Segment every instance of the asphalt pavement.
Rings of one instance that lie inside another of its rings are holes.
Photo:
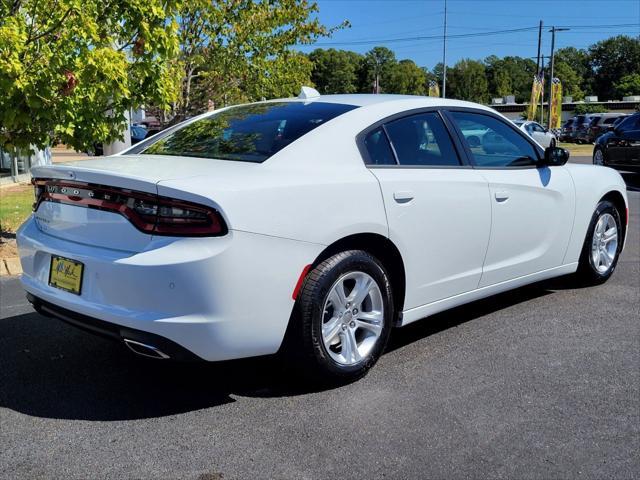
[[[185,365],[139,360],[117,344],[86,334],[58,321],[34,314],[15,278],[0,279],[0,478],[183,478],[203,480],[243,478],[341,479],[360,478],[540,478],[640,478],[640,193],[630,192],[631,225],[626,247],[613,278],[599,287],[575,288],[566,278],[526,287],[439,314],[394,332],[390,347],[372,371],[361,381],[339,388],[315,391],[292,382],[270,358],[211,365]],[[625,176],[633,190],[640,185],[637,177]]]

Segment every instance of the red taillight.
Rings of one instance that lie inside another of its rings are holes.
[[[219,212],[212,208],[186,201],[157,196],[152,194],[113,187],[76,182],[53,180],[34,180],[35,195],[34,212],[43,201],[69,204],[119,213],[129,220],[138,229],[148,234],[175,236],[219,236],[227,233],[227,227]]]

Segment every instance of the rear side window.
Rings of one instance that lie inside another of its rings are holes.
[[[384,131],[381,126],[365,135],[364,144],[368,154],[368,159],[365,160],[368,165],[395,165],[396,163],[394,156]]]
[[[397,156],[399,165],[427,166],[459,166],[460,162],[451,139],[439,114],[434,112],[413,115],[390,122],[385,127]]]
[[[208,116],[169,132],[152,143],[129,150],[126,154],[174,155],[260,163],[320,125],[357,107],[350,105],[316,102],[275,102],[254,104],[235,107]]]
[[[538,156],[534,146],[517,130],[511,127],[507,123],[489,115],[453,111],[451,115],[461,131],[470,149],[475,164],[480,167],[508,167],[531,166],[536,164]]]

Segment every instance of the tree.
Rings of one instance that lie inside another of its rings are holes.
[[[489,93],[493,96],[502,97],[506,95],[514,95],[516,102],[522,102],[529,101],[533,79],[536,72],[536,64],[533,60],[515,56],[509,56],[502,58],[495,56],[490,56],[485,59]]]
[[[360,76],[361,82],[360,87],[362,92],[371,92],[374,84],[377,78],[383,92],[387,92],[387,87],[390,83],[391,74],[393,69],[397,64],[395,54],[389,48],[377,46],[365,54],[362,71]]]
[[[310,83],[312,64],[306,57],[291,50],[294,45],[311,43],[319,37],[330,35],[333,30],[325,27],[313,15],[317,10],[317,5],[303,0],[238,0],[222,2],[212,2],[208,0],[189,0],[184,3],[179,15],[180,58],[178,63],[181,73],[181,93],[174,112],[174,122],[206,109],[208,102],[212,101],[217,105],[295,94],[303,84]]]
[[[615,99],[616,91],[613,85],[619,82],[621,78],[634,73],[640,73],[640,39],[621,35],[598,42],[589,48],[589,65],[593,73],[595,92],[601,100]]]
[[[175,14],[177,5],[175,0],[146,0],[142,2],[119,2],[115,5],[101,0],[15,0],[0,2],[0,144],[0,148],[13,152],[33,146],[41,148],[61,141],[79,150],[88,148],[95,142],[109,142],[121,136],[126,124],[125,111],[152,101],[164,107],[175,98],[175,83],[169,60],[177,51]]]
[[[388,83],[385,87],[385,91],[389,93],[412,95],[425,95],[427,92],[427,74],[411,60],[400,60],[397,65],[393,67],[389,76]]]
[[[621,99],[626,96],[640,95],[640,73],[634,73],[623,77],[617,82],[614,85],[617,96]]]
[[[355,52],[331,49],[327,50],[317,49],[309,54],[309,59],[313,64],[311,79],[320,93],[325,94],[348,93],[354,93],[359,91],[359,71],[363,61],[363,57]]]
[[[561,61],[554,64],[554,76],[560,79],[562,86],[563,95],[567,95],[572,96],[574,100],[582,100],[584,97],[584,93],[581,88],[582,80],[569,64]]]
[[[452,69],[451,88],[451,97],[481,103],[485,103],[488,99],[489,94],[486,73],[484,64],[479,61],[468,59],[464,59],[457,62]]]
[[[601,104],[597,104],[581,103],[583,104],[576,105],[574,111],[574,115],[583,115],[595,113],[606,113],[607,109]]]

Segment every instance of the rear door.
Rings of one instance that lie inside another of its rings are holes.
[[[481,277],[483,260],[487,250],[491,221],[491,209],[487,182],[482,175],[461,161],[461,144],[450,136],[440,112],[433,110],[428,110],[392,119],[372,127],[359,136],[359,146],[371,171],[379,181],[387,214],[390,238],[398,246],[404,259],[406,282],[405,310],[413,308],[475,289]]]
[[[448,113],[453,124],[457,126],[459,138],[464,138],[464,130],[483,128],[488,130],[482,145],[475,147],[465,144],[466,152],[476,171],[488,182],[492,215],[491,237],[484,265],[480,287],[496,284],[562,265],[572,228],[575,205],[574,187],[569,172],[563,166],[536,168],[541,152],[522,131],[518,130],[505,120],[488,112],[469,110],[452,111]]]

